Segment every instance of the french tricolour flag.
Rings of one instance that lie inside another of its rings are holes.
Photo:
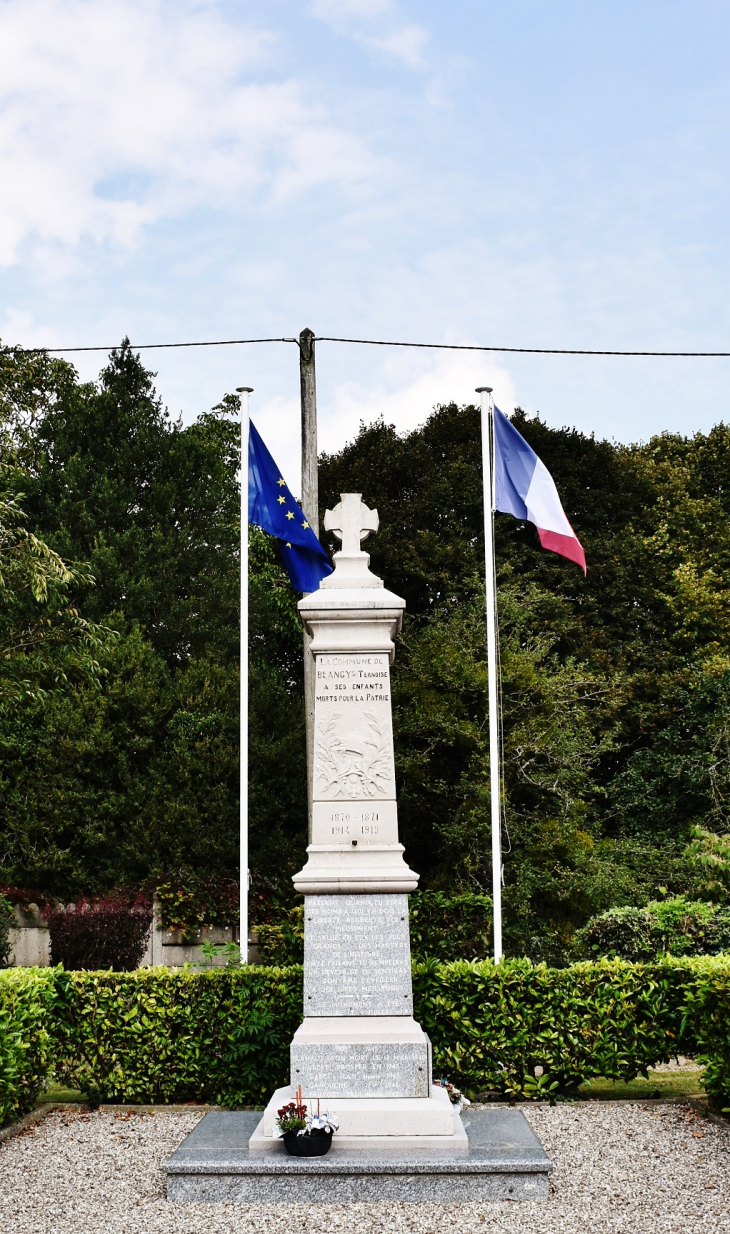
[[[566,557],[575,562],[587,573],[584,551],[564,512],[552,477],[543,463],[505,415],[495,405],[494,416],[495,509],[532,522],[536,525],[542,547]]]

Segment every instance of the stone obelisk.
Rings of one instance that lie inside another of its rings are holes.
[[[379,1141],[438,1145],[459,1153],[467,1150],[466,1133],[444,1090],[432,1085],[430,1040],[414,1019],[408,917],[408,893],[416,888],[418,876],[406,865],[398,835],[393,745],[390,670],[405,603],[369,570],[369,557],[360,542],[379,527],[377,512],[364,505],[359,494],[342,494],[340,503],[325,515],[325,528],[341,539],[334,572],[298,604],[315,660],[316,685],[312,779],[312,836],[306,865],[292,880],[305,899],[304,1019],[291,1044],[291,1087],[276,1091],[251,1141],[252,1151],[272,1147],[275,1113],[300,1084],[305,1101],[336,1111],[340,1125],[336,1142],[353,1147],[376,1147]]]

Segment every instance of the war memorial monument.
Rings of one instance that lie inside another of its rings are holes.
[[[315,662],[314,742],[310,767],[312,814],[307,863],[292,881],[304,898],[304,1018],[290,1045],[290,1085],[273,1093],[264,1113],[221,1111],[209,1112],[167,1162],[168,1198],[174,1201],[234,1202],[535,1200],[547,1198],[549,1161],[521,1111],[506,1106],[460,1114],[445,1089],[433,1083],[430,1039],[414,1019],[407,895],[417,887],[418,875],[407,866],[398,832],[389,669],[405,605],[372,572],[361,542],[379,526],[377,512],[364,505],[359,494],[343,494],[337,507],[325,515],[325,527],[342,541],[333,573],[298,604]],[[336,1113],[340,1125],[326,1157],[289,1157],[274,1132],[277,1109],[290,1100],[299,1086],[304,1100]]]

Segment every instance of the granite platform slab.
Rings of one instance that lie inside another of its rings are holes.
[[[409,1201],[447,1203],[473,1201],[546,1200],[551,1163],[523,1114],[515,1108],[465,1112],[463,1119],[469,1141],[469,1154],[456,1158],[436,1149],[399,1146],[396,1136],[392,1145],[354,1150],[334,1140],[330,1153],[320,1158],[293,1158],[284,1153],[251,1154],[247,1144],[262,1116],[257,1112],[210,1111],[166,1162],[167,1196],[171,1202],[200,1203]]]

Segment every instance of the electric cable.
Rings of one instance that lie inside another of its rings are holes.
[[[331,336],[315,336],[313,341],[373,346],[515,354],[590,356],[664,358],[730,358],[730,351],[671,351],[520,347],[416,342],[407,341],[350,338]],[[262,338],[234,339],[146,344],[129,344],[134,351],[156,349],[179,349],[271,343],[300,343],[297,337],[269,337]],[[1,347],[0,353],[8,353],[61,355],[85,352],[108,352],[116,349],[119,345],[109,346],[32,347],[28,348],[17,345]]]
[[[552,354],[633,357],[730,358],[730,352],[639,351],[516,347],[484,345],[447,344],[391,341],[383,340],[342,338],[330,336],[316,336],[316,342],[328,341],[345,343],[384,346],[513,353],[554,355]]]
[[[129,344],[130,348],[135,351],[151,349],[170,349],[225,346],[277,342],[287,342],[298,343],[298,339],[277,337],[273,338],[239,339],[149,344]],[[26,348],[21,345],[3,346],[0,350],[7,353],[12,352],[18,352],[24,354],[65,354],[81,352],[94,352],[101,351],[108,352],[118,349],[119,343],[112,346],[81,346],[54,348],[42,347]]]

